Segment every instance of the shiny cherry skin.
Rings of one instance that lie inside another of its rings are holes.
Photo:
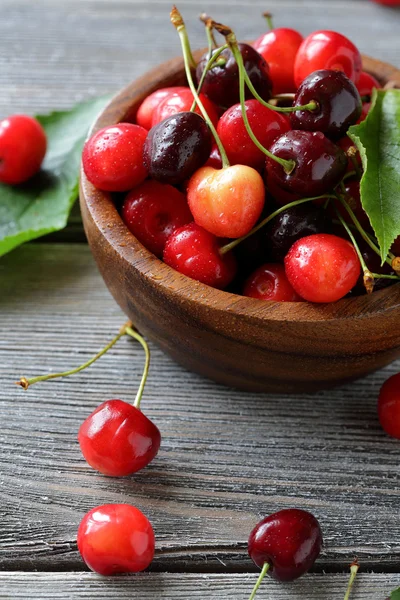
[[[265,190],[263,180],[259,173],[253,168],[242,165],[234,165],[229,167],[218,170],[211,167],[204,167],[198,170],[189,181],[187,190],[189,207],[196,223],[211,233],[218,237],[237,238],[247,234],[256,223],[263,209],[265,200]]]
[[[176,229],[190,223],[193,219],[184,194],[169,184],[163,184],[156,181],[148,180],[133,189],[126,197],[123,204],[121,214],[126,225],[133,234],[144,246],[158,257],[162,256],[167,239]]]
[[[40,123],[35,119],[27,115],[17,114],[8,117],[0,121],[0,182],[6,184],[13,185],[20,184],[28,180],[39,171],[42,163],[45,156],[47,145],[46,133]]]
[[[288,280],[283,265],[279,264],[268,263],[261,266],[253,273],[249,277],[245,283],[243,291],[244,296],[255,298],[266,301],[293,302],[304,301],[294,290]]]
[[[266,180],[268,188],[270,182],[281,188],[294,194],[298,194],[302,197],[309,197],[318,196],[331,191],[338,185],[346,171],[348,162],[346,154],[336,145],[320,132],[313,132],[296,130],[288,132],[276,140],[269,149],[274,155],[287,160],[294,160],[296,165],[291,173],[286,173],[283,167],[271,158],[267,157],[266,162]]]
[[[265,229],[265,237],[268,249],[271,257],[278,261],[283,261],[288,252],[294,243],[301,238],[315,234],[331,232],[331,221],[326,210],[313,204],[305,203],[288,209],[282,212],[278,215],[269,223]]]
[[[115,399],[103,403],[84,421],[79,430],[78,439],[83,456],[91,467],[105,475],[117,477],[130,475],[140,470],[150,463],[158,453],[161,441],[161,435],[155,424],[137,408],[126,402]]]
[[[283,206],[296,201],[302,197],[300,195],[292,193],[282,188],[272,179],[268,179],[268,175],[265,170],[264,175],[265,183],[267,187],[267,192],[279,206]]]
[[[338,71],[343,71],[354,83],[358,82],[362,68],[362,59],[359,51],[353,43],[347,38],[341,34],[333,31],[321,30],[312,33],[304,39],[297,53],[294,68],[294,78],[297,88],[306,77],[315,71],[322,69],[326,69]]]
[[[357,84],[357,88],[359,93],[361,97],[371,96],[373,88],[379,89],[382,87],[376,78],[370,74],[362,70],[359,80]]]
[[[106,504],[92,509],[83,518],[78,529],[77,540],[78,549],[86,565],[92,570],[104,576],[114,575],[120,573],[134,573],[142,571],[150,565],[154,557],[155,545],[155,538],[152,526],[146,516],[136,507],[126,504]]]
[[[343,73],[343,72],[323,69],[314,72],[305,78],[299,87],[294,99],[293,107],[307,104],[313,101],[317,103],[317,108],[311,111],[307,110],[299,110],[290,114],[291,125],[293,129],[312,131],[321,131],[328,137],[332,139],[339,139],[345,134],[350,126],[356,123],[361,115],[362,107],[361,97],[354,83]]]
[[[378,415],[380,423],[385,432],[392,437],[400,439],[400,373],[397,373],[389,378],[382,386],[379,394],[378,403]]]
[[[236,104],[228,109],[221,117],[218,124],[217,131],[231,164],[240,164],[249,166],[259,170],[263,169],[265,162],[265,155],[252,141],[245,127],[240,104]],[[276,138],[289,130],[290,126],[286,118],[281,114],[262,105],[257,100],[253,99],[245,102],[246,113],[251,129],[258,140],[263,146],[268,148]]]
[[[248,551],[251,558],[258,567],[262,568],[266,562],[270,565],[269,573],[278,581],[291,581],[298,578],[307,572],[313,565],[320,553],[323,542],[321,529],[318,521],[310,512],[299,509],[284,509],[268,516],[258,523],[251,533],[248,542]]]
[[[144,163],[148,169],[150,177],[163,183],[174,185],[182,183],[206,162],[210,155],[212,144],[211,134],[208,126],[202,117],[195,113],[189,112],[181,112],[168,117],[153,127],[149,132],[144,145]]]
[[[205,164],[204,166],[209,166],[214,168],[215,169],[222,169],[222,161],[220,153],[218,147],[214,144],[211,151],[209,158]]]
[[[354,178],[350,178],[345,181],[346,198],[345,198],[349,206],[353,211],[356,217],[364,229],[369,231],[371,227],[369,219],[361,204],[360,189],[360,183],[358,179]],[[348,212],[339,200],[334,203],[334,204],[348,224],[354,224]],[[332,217],[335,218],[334,212],[332,212]]]
[[[296,91],[296,86],[294,80],[294,65],[297,53],[303,39],[300,33],[293,29],[287,28],[277,28],[262,35],[253,43],[253,47],[261,54],[268,64],[270,76],[273,84],[273,95]]]
[[[136,116],[136,123],[140,126],[148,130],[150,130],[153,125],[152,120],[154,111],[167,96],[178,93],[189,88],[181,86],[174,86],[172,87],[162,88],[155,91],[145,98],[139,107]]]
[[[114,192],[128,191],[146,179],[148,172],[143,163],[143,150],[148,131],[138,125],[127,123],[120,123],[115,125],[103,128],[93,135],[85,144],[82,156],[82,163],[87,179],[96,187],[102,190]]]
[[[236,273],[236,262],[231,251],[222,256],[219,251],[220,243],[216,237],[195,223],[191,223],[175,231],[168,240],[163,255],[164,262],[177,271],[191,278],[218,289],[225,289],[234,278]]]
[[[152,127],[166,118],[178,113],[190,111],[193,103],[193,94],[189,88],[181,88],[179,92],[175,92],[169,95],[153,110]],[[214,103],[202,93],[199,96],[202,103],[210,119],[215,126],[217,125],[219,117],[218,110]],[[198,115],[203,116],[200,109],[197,105],[195,111]]]
[[[301,297],[310,302],[321,303],[335,302],[347,295],[356,284],[361,271],[361,265],[355,249],[351,243],[340,237],[330,234],[318,234],[301,238],[292,246],[285,258],[285,268],[288,279],[295,290]]]
[[[230,49],[226,49],[221,53],[220,58],[226,61],[223,66],[214,65],[208,72],[204,80],[202,91],[217,105],[225,110],[240,101],[239,94],[239,70],[235,59]],[[268,65],[263,57],[250,45],[243,43],[239,43],[239,47],[243,60],[246,72],[259,95],[266,101],[271,97],[272,91],[272,85],[269,73]],[[199,82],[208,61],[208,52],[200,60],[197,67],[196,75]],[[246,98],[249,99],[253,97],[250,91],[246,86]]]

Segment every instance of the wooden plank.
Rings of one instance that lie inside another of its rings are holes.
[[[113,597],[123,600],[130,600],[135,597],[145,600],[186,600],[190,598],[228,600],[242,600],[249,596],[255,580],[255,574],[192,575],[188,574],[142,574],[133,576],[104,579],[90,573],[0,573],[0,599],[15,600],[40,600],[89,599],[108,600]],[[342,600],[347,584],[347,575],[324,575],[305,576],[297,581],[283,585],[276,583],[270,577],[264,580],[259,596],[265,600]],[[400,581],[398,575],[359,574],[353,589],[352,600],[382,600]]]
[[[366,568],[379,564],[380,569],[398,569],[400,555],[399,488],[399,444],[384,435],[377,420],[375,406],[379,387],[388,376],[399,369],[400,362],[349,386],[311,396],[287,397],[246,394],[219,386],[183,370],[153,346],[150,376],[142,408],[159,425],[164,438],[159,456],[147,469],[128,479],[110,479],[97,474],[84,463],[75,439],[80,423],[100,402],[113,397],[133,399],[144,360],[139,346],[127,339],[90,369],[72,378],[37,385],[24,392],[12,383],[22,375],[30,376],[72,367],[85,361],[116,333],[124,318],[104,286],[86,245],[27,245],[0,259],[0,383],[2,406],[0,429],[0,504],[3,509],[0,536],[0,568],[5,569],[70,569],[82,567],[75,545],[76,528],[85,511],[104,502],[129,502],[138,506],[151,518],[157,536],[157,557],[153,568],[160,570],[252,569],[246,553],[246,540],[251,529],[261,516],[287,506],[308,508],[322,521],[326,547],[317,568],[342,569],[357,554]]]

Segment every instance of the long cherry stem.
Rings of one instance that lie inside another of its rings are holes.
[[[363,280],[366,290],[369,294],[373,292],[375,278],[374,275],[368,268],[356,241],[352,233],[350,228],[345,221],[336,207],[336,211],[338,218],[342,225],[344,227],[350,238],[354,248],[358,256],[363,272]]]
[[[184,61],[186,75],[190,89],[196,102],[199,107],[204,119],[208,125],[211,131],[219,150],[222,161],[223,168],[228,168],[230,164],[224,148],[215,128],[208,115],[197,93],[193,80],[191,72],[191,68],[189,57],[191,53],[190,45],[185,25],[182,17],[178,9],[174,6],[170,14],[171,21],[178,33],[181,43]]]
[[[336,199],[336,196],[331,194],[324,194],[324,195],[300,199],[292,202],[280,207],[260,222],[246,235],[236,239],[221,247],[219,251],[222,255],[230,251],[243,241],[258,231],[273,219],[281,213],[289,209],[301,204],[308,202],[325,198]]]
[[[273,18],[272,14],[268,12],[264,12],[262,15],[265,19],[270,30],[273,31],[274,29]]]
[[[270,567],[270,563],[264,563],[263,567],[256,583],[249,598],[249,600],[254,600],[256,594],[262,582]]]
[[[145,352],[145,363],[140,384],[138,389],[134,403],[134,407],[138,409],[140,408],[140,404],[142,397],[148,374],[150,365],[150,353],[148,345],[145,339],[136,331],[130,326],[125,326],[125,333],[133,338],[141,344]]]
[[[349,600],[356,576],[359,569],[359,565],[356,559],[350,566],[350,578],[348,584],[348,585],[345,596],[344,595],[344,600]]]

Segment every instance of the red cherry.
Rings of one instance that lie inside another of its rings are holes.
[[[359,80],[357,84],[357,88],[361,97],[370,96],[374,88],[379,89],[382,87],[375,77],[368,73],[362,70]]]
[[[316,234],[299,239],[292,247],[285,258],[285,266],[287,278],[297,293],[307,301],[319,303],[334,302],[345,296],[356,284],[361,270],[360,262],[355,249],[347,240],[330,234]]]
[[[247,234],[256,223],[264,207],[265,191],[263,180],[258,172],[250,167],[242,165],[235,165],[219,170],[208,167],[200,168],[191,178],[188,185],[188,202],[195,221],[205,229],[219,237],[237,238]]]
[[[243,292],[244,296],[265,300],[296,302],[303,300],[294,290],[288,280],[283,265],[277,264],[264,264],[255,271],[246,281]]]
[[[378,415],[382,427],[387,434],[395,438],[400,439],[400,372],[390,377],[383,385],[379,393],[378,406]]]
[[[357,124],[358,124],[365,120],[371,108],[371,103],[369,102],[364,102],[362,105],[362,111],[360,116],[358,120],[357,119]]]
[[[155,539],[152,527],[148,519],[139,509],[127,504],[106,504],[93,509],[86,514],[80,524],[77,536],[77,545],[82,558],[90,569],[102,575],[107,576],[119,573],[130,573],[142,571],[148,567],[153,560],[155,547]]]
[[[261,171],[265,163],[265,154],[259,150],[249,136],[244,123],[240,104],[236,104],[227,110],[219,120],[217,131],[231,164],[247,165]],[[281,114],[262,105],[256,99],[245,101],[246,113],[249,121],[250,127],[261,145],[268,148],[276,138],[290,130],[290,125],[287,119]]]
[[[82,163],[86,176],[91,183],[98,188],[107,191],[127,191],[139,184],[147,177],[147,171],[143,163],[143,149],[147,134],[147,130],[137,125],[126,123],[122,123],[103,128],[93,135],[85,144],[82,156]]]
[[[345,183],[346,197],[345,199],[364,229],[370,230],[371,225],[368,216],[362,206],[360,194],[360,183],[358,179],[347,179]],[[349,214],[340,201],[336,201],[335,205],[347,223],[354,224]],[[331,215],[335,218],[334,214]]]
[[[321,30],[310,34],[302,43],[297,54],[294,69],[294,77],[297,88],[306,77],[315,71],[323,69],[336,70],[343,71],[354,83],[358,83],[362,67],[362,61],[360,53],[354,44],[347,38],[339,33],[331,31]]]
[[[300,33],[295,30],[288,28],[277,28],[262,35],[254,42],[253,47],[261,54],[268,64],[270,77],[273,84],[273,93],[277,94],[296,91],[296,86],[294,80],[294,65],[297,53],[303,39]]]
[[[264,178],[267,189],[267,191],[272,197],[279,206],[283,206],[290,203],[300,199],[301,196],[292,193],[282,188],[276,183],[274,179],[268,179],[267,172],[264,173]]]
[[[122,207],[122,218],[129,229],[145,247],[157,256],[161,257],[168,237],[178,228],[193,220],[185,195],[169,184],[164,184],[154,181],[146,181],[133,189],[126,197]]]
[[[138,125],[148,130],[151,130],[152,124],[153,112],[165,98],[172,94],[177,94],[183,90],[189,89],[182,86],[177,86],[173,87],[163,88],[157,90],[145,98],[139,107],[136,117],[136,121]]]
[[[388,6],[394,6],[392,7],[400,6],[400,0],[371,0],[374,1],[376,3]]]
[[[184,275],[215,288],[223,289],[232,281],[236,273],[236,262],[232,253],[220,254],[219,250],[220,246],[217,238],[194,222],[177,230],[171,235],[166,244],[163,256],[165,263]]]
[[[82,453],[89,465],[105,475],[117,477],[130,475],[140,470],[152,461],[157,454],[161,443],[160,431],[139,409],[126,402],[115,399],[103,403],[84,421],[79,430],[78,439]]]
[[[222,169],[222,161],[220,153],[218,147],[215,145],[213,145],[210,155],[209,159],[207,161],[204,166],[209,166],[215,169]]]
[[[357,162],[361,167],[362,164],[361,157],[353,141],[346,135],[336,142],[339,147],[347,154],[349,148],[353,148],[357,151],[355,155]],[[347,171],[354,171],[354,165],[349,155],[348,162],[348,166]]]
[[[248,550],[250,556],[257,566],[261,568],[267,563],[270,567],[269,571],[273,577],[279,581],[291,581],[301,576],[310,569],[319,555],[322,547],[322,533],[318,520],[309,512],[298,509],[284,509],[268,516],[258,523],[251,533],[248,542]]]
[[[47,143],[45,131],[38,121],[30,116],[17,114],[6,118],[0,121],[0,182],[12,185],[20,184],[26,181],[39,171],[46,152]]]
[[[173,93],[167,96],[153,111],[152,126],[154,126],[166,118],[178,113],[190,111],[193,103],[193,94],[189,88],[181,88],[179,92]],[[218,110],[214,103],[201,93],[199,97],[210,119],[215,127],[217,124],[219,119]],[[197,105],[195,112],[202,116],[201,111]]]

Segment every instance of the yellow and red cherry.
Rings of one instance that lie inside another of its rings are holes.
[[[174,86],[172,87],[162,88],[155,91],[145,98],[137,110],[136,119],[136,123],[149,131],[153,125],[152,121],[153,119],[153,114],[155,110],[166,97],[170,95],[175,94],[188,89],[187,87],[179,86]]]
[[[266,301],[293,302],[301,302],[303,300],[295,291],[289,282],[286,275],[284,266],[277,263],[268,263],[261,266],[249,276],[245,283],[243,290],[243,295],[248,297],[255,298]]]

